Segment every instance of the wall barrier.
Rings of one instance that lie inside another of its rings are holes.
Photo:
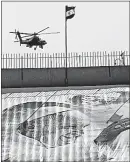
[[[59,87],[66,86],[65,78],[65,72],[66,72],[65,68],[42,68],[44,69],[38,68],[34,69],[28,68],[26,69],[2,69],[2,80],[1,78],[2,84],[2,88],[6,88],[35,87]],[[129,84],[129,68],[130,66],[113,66],[107,67],[109,66],[105,66],[101,67],[82,67],[68,68],[67,71],[68,84],[67,86],[87,86],[100,85]]]

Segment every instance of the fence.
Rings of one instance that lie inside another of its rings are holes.
[[[2,54],[2,69],[9,69],[16,68],[14,69],[21,68],[63,68],[67,66],[67,68],[72,67],[87,67],[106,66],[125,66],[130,65],[129,56],[130,58],[130,56],[128,51],[119,51],[113,51],[109,53],[108,53],[105,51],[101,52],[99,51],[97,52],[92,52],[72,53],[68,53],[66,58],[66,56],[65,53],[55,53],[51,54],[47,53],[36,53],[28,54],[28,53],[23,55],[19,54]],[[66,63],[67,60],[67,64]]]

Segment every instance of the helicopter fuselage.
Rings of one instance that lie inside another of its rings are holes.
[[[34,38],[31,38],[27,40],[23,40],[21,44],[27,44],[27,45],[32,47],[33,46],[42,46],[48,43],[44,40],[42,40],[37,37],[32,37]]]
[[[22,38],[19,38],[21,44],[27,44],[29,46],[37,46],[41,45],[39,46],[44,45],[48,43],[44,40],[41,40],[38,36],[34,36],[30,38],[25,40],[22,40]],[[19,35],[18,35],[19,37],[21,36]]]

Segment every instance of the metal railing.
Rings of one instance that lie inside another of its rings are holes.
[[[130,65],[130,63],[129,59],[130,55],[128,51],[113,51],[108,53],[105,51],[102,52],[98,51],[96,52],[92,52],[72,53],[68,53],[66,58],[66,56],[65,53],[55,53],[51,54],[47,53],[33,53],[29,54],[27,53],[22,55],[20,54],[2,54],[2,59],[1,61],[2,65],[2,69],[9,69],[16,68],[14,69],[21,68],[65,68],[66,66],[66,60],[67,62],[67,68],[74,67],[89,67],[108,66],[125,66]]]

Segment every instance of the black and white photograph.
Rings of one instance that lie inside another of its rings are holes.
[[[129,106],[130,102],[129,77],[130,58],[129,45],[129,24],[130,20],[129,13],[130,2],[88,2],[79,2],[35,1],[3,1],[1,4],[1,83],[1,161],[6,162],[87,162],[129,162],[129,137],[130,125]]]

